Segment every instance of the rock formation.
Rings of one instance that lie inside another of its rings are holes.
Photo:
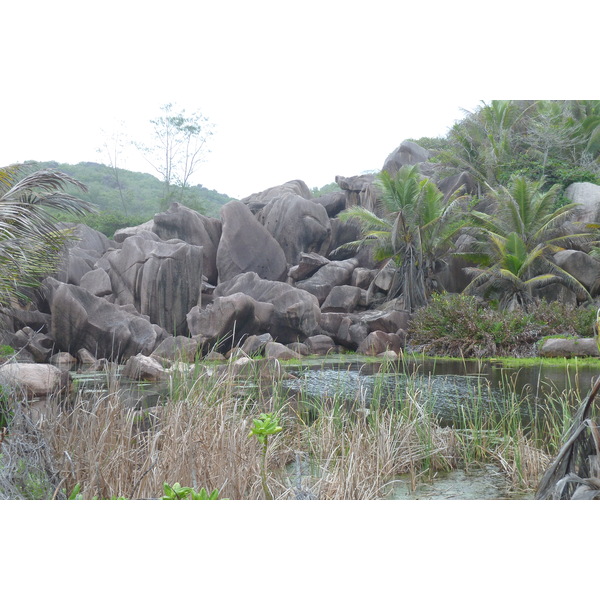
[[[81,224],[73,228],[79,239],[70,244],[55,275],[46,279],[28,309],[17,307],[0,316],[0,341],[19,349],[21,359],[67,365],[77,357],[80,363],[103,359],[129,363],[128,371],[137,376],[164,378],[172,361],[193,361],[202,356],[228,356],[243,371],[249,354],[277,358],[299,357],[310,353],[323,355],[346,349],[372,355],[398,353],[404,346],[410,316],[392,303],[383,305],[396,269],[392,263],[376,263],[368,247],[357,252],[339,247],[361,237],[356,222],[342,223],[337,217],[345,207],[359,205],[377,212],[380,192],[373,173],[350,177],[335,177],[341,190],[314,199],[306,183],[296,179],[223,206],[220,219],[209,218],[177,203],[145,224],[117,231],[113,241]],[[555,262],[593,291],[600,283],[600,262],[577,248],[557,252]],[[432,173],[427,151],[412,142],[404,142],[387,157],[383,168],[394,174],[403,165],[418,165],[422,174]],[[580,217],[594,222],[600,213],[600,185],[572,183],[566,194],[581,205]],[[460,292],[469,281],[462,268],[468,263],[452,258],[437,277],[449,291]],[[447,198],[458,189],[473,192],[473,180],[465,173],[438,182]],[[465,236],[456,241],[466,250],[472,238]]]

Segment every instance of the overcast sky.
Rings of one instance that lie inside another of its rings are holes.
[[[579,19],[576,31],[564,32],[565,16],[508,0],[481,14],[482,2],[465,1],[392,2],[264,1],[154,1],[52,2],[32,0],[3,6],[0,46],[2,53],[2,136],[0,165],[28,160],[85,161],[107,162],[97,150],[114,130],[142,142],[150,133],[149,120],[159,115],[161,105],[171,101],[187,111],[199,110],[215,124],[209,154],[193,182],[238,198],[293,179],[302,179],[311,187],[326,185],[338,175],[350,176],[381,168],[387,155],[406,138],[443,135],[466,111],[494,98],[584,97],[582,85],[597,71],[586,63],[592,56],[597,9],[578,16],[572,4],[570,15]],[[130,148],[121,155],[121,167],[152,172],[137,150]]]

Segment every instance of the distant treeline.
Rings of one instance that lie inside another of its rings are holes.
[[[86,184],[89,193],[83,194],[78,189],[72,193],[98,206],[99,214],[84,217],[83,222],[109,236],[118,228],[139,224],[151,219],[156,213],[167,209],[171,202],[179,202],[207,216],[218,217],[221,206],[234,199],[226,195],[199,185],[189,187],[183,190],[173,185],[169,197],[165,199],[165,185],[156,177],[150,174],[135,172],[123,169],[115,169],[102,164],[91,162],[83,162],[73,165],[54,161],[42,162],[31,162],[32,169],[55,169],[63,172]]]

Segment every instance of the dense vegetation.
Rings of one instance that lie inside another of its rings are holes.
[[[439,181],[445,176],[466,175],[472,184],[462,191],[472,200],[464,216],[463,232],[471,235],[471,243],[461,249],[462,256],[472,261],[470,273],[474,279],[466,291],[500,301],[503,308],[521,307],[531,311],[537,303],[536,291],[554,283],[559,283],[576,293],[579,302],[590,301],[590,293],[577,280],[556,265],[553,257],[559,250],[572,249],[595,253],[598,242],[597,224],[575,224],[572,218],[575,208],[563,194],[567,186],[574,182],[600,183],[600,101],[504,101],[485,103],[452,127],[445,138],[423,138],[416,141],[430,151]],[[363,228],[364,241],[372,241],[384,230],[406,248],[407,232],[420,232],[404,257],[395,251],[394,259],[406,289],[412,293],[424,289],[425,265],[423,216],[417,211],[402,207],[392,208],[386,200],[392,187],[406,192],[408,181],[402,174],[384,174],[378,176],[389,223],[394,222],[394,230],[380,228],[379,232]],[[426,303],[422,298],[416,302],[399,288],[406,309],[411,310]],[[407,265],[409,259],[418,267],[409,269]],[[432,291],[425,288],[426,295],[430,298]]]
[[[447,136],[439,138],[421,138],[415,141],[433,153],[432,161],[444,168],[448,174],[465,171],[469,172],[480,185],[480,193],[485,193],[485,186],[507,185],[515,174],[534,180],[544,179],[546,190],[557,183],[563,189],[573,182],[585,182],[600,183],[600,100],[568,101],[523,101],[495,100],[480,107],[452,126]]]
[[[139,224],[151,219],[156,213],[165,210],[171,202],[179,202],[207,216],[218,217],[221,206],[233,199],[214,190],[210,190],[200,185],[183,188],[172,185],[169,198],[165,198],[165,184],[151,174],[128,171],[124,169],[115,169],[99,163],[84,162],[73,165],[52,161],[43,162],[27,163],[31,169],[56,169],[82,182],[86,186],[88,191],[80,196],[98,208],[98,213],[83,218],[82,222],[110,237],[116,229]]]
[[[431,355],[463,357],[528,356],[536,353],[536,343],[546,336],[568,336],[593,337],[596,306],[581,306],[573,309],[562,303],[541,301],[533,312],[516,309],[512,311],[500,310],[473,296],[462,294],[434,294],[429,304],[415,312],[409,328],[409,340],[412,348]]]

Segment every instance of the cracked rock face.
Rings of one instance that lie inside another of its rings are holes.
[[[270,201],[260,212],[260,220],[282,248],[285,254],[288,264],[295,265],[300,261],[302,253],[310,253],[325,254],[329,247],[331,239],[331,226],[326,209],[321,205],[295,194],[286,193]]]
[[[316,298],[309,293],[298,289],[286,283],[261,279],[253,272],[240,275],[229,281],[219,285],[214,291],[215,297],[227,296],[237,293],[243,293],[260,303],[272,305],[273,310],[269,312],[269,320],[260,319],[263,330],[270,333],[274,338],[283,343],[290,343],[302,339],[320,332],[319,320],[321,312]]]
[[[197,212],[178,203],[173,203],[167,211],[155,215],[152,230],[156,234],[163,240],[177,239],[196,246],[201,246],[203,250],[203,273],[210,284],[217,284],[218,276],[216,262],[217,251],[222,229],[221,222],[217,219],[202,215]]]
[[[158,332],[148,319],[91,294],[84,289],[73,285],[50,280],[47,284],[52,286],[50,305],[51,315],[51,334],[60,350],[73,353],[81,349],[86,349],[97,358],[104,358],[117,361],[128,358],[139,353],[148,354],[153,350],[159,340]]]
[[[131,236],[124,241],[121,249],[106,254],[101,262],[101,266],[107,271],[111,282],[115,303],[121,305],[132,304],[138,312],[148,316],[151,322],[157,324],[173,335],[188,335],[186,316],[191,309],[199,303],[201,291],[203,263],[203,252],[201,247],[178,241],[166,242],[156,241],[139,236]]]

